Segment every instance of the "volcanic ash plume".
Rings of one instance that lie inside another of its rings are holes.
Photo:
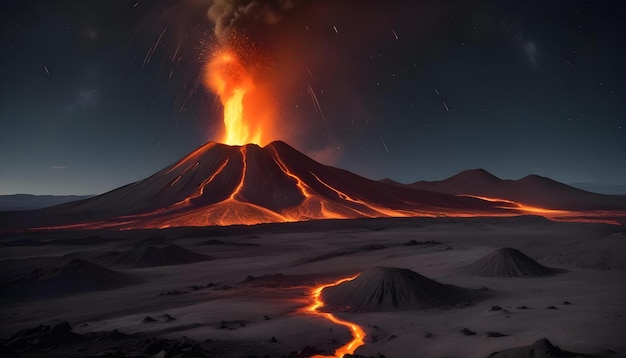
[[[279,138],[274,126],[275,119],[274,96],[267,78],[263,77],[263,60],[255,46],[254,41],[249,39],[244,31],[256,23],[273,24],[278,22],[285,11],[295,6],[294,0],[212,0],[207,16],[215,23],[215,34],[219,44],[213,48],[212,53],[204,67],[203,84],[210,91],[219,97],[224,109],[224,133],[220,142],[230,145],[242,145],[250,143],[264,145]]]
[[[296,0],[213,0],[208,12],[208,16],[215,24],[215,34],[218,39],[222,40],[235,28],[245,27],[249,24],[257,22],[268,24],[274,24],[279,22],[282,18],[282,14],[295,6]]]

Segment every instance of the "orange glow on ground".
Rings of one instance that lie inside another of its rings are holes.
[[[352,277],[341,279],[331,283],[319,286],[312,290],[311,294],[313,301],[311,305],[305,308],[306,311],[320,316],[334,323],[348,328],[352,335],[353,339],[344,345],[338,348],[333,356],[316,355],[311,358],[343,358],[345,354],[353,354],[357,348],[363,345],[366,334],[361,327],[354,323],[342,320],[330,313],[318,311],[318,309],[324,307],[324,302],[322,301],[321,294],[325,288],[335,286],[354,279],[359,275]]]
[[[624,216],[626,213],[619,211],[604,211],[600,210],[582,211],[576,211],[552,209],[536,207],[506,199],[469,195],[457,195],[460,196],[470,197],[491,202],[504,204],[500,208],[520,211],[525,214],[541,216],[554,221],[571,222],[596,223],[603,223],[615,225],[623,225],[618,220],[614,219],[617,216]]]
[[[251,65],[250,57],[256,56],[246,48],[243,40],[231,39],[232,41],[220,45],[204,67],[203,80],[204,86],[219,97],[223,107],[224,132],[220,142],[230,145],[243,145],[251,143],[261,145],[266,144],[271,136],[274,111],[269,92],[261,83],[255,70],[257,66]],[[242,60],[241,53],[246,52],[246,58],[247,62]]]
[[[511,200],[505,199],[487,197],[471,195],[458,195],[461,196],[470,197],[491,202],[500,202],[512,205],[514,209],[520,210],[530,214],[545,216],[556,215],[570,215],[574,212],[570,211],[551,209],[536,207],[516,202]],[[503,208],[510,208],[507,206],[503,206]]]

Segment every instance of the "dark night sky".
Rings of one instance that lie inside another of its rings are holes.
[[[442,179],[465,169],[482,167],[502,178],[517,179],[533,172],[564,182],[626,183],[626,10],[620,1],[349,1],[301,0],[275,25],[252,23],[240,28],[261,48],[276,95],[285,141],[317,159],[374,179],[389,177],[403,182]],[[145,177],[165,167],[203,143],[217,138],[221,123],[219,102],[202,88],[195,85],[207,49],[216,42],[207,16],[208,1],[138,0],[2,1],[0,87],[0,194],[97,194]],[[316,111],[309,91],[316,93],[323,115]]]

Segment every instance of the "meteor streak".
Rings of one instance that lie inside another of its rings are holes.
[[[388,147],[386,143],[382,137],[383,136],[379,136],[380,139],[387,153],[389,153],[389,151]]]
[[[391,30],[393,34],[397,41],[398,39],[399,41],[399,38],[395,30],[396,29],[391,28]]]
[[[313,103],[314,109],[315,109],[317,113],[319,113],[322,119],[325,119],[325,117],[321,107],[320,104],[319,100],[315,92],[310,84],[308,84],[308,86],[307,90],[310,96]]]

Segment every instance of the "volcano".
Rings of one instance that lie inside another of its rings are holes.
[[[107,264],[131,267],[145,267],[162,266],[186,264],[211,260],[208,256],[191,251],[177,245],[172,244],[165,247],[159,247],[140,245],[134,247],[129,251],[115,255],[111,255],[107,261]]]
[[[285,143],[278,140],[263,147],[253,144],[233,146],[210,142],[198,148],[179,161],[145,179],[91,198],[31,212],[27,215],[13,215],[11,222],[22,227],[111,228],[130,229],[270,223],[335,218],[395,217],[422,216],[428,217],[451,216],[488,216],[515,215],[519,212],[483,200],[394,186],[367,179],[347,171],[318,163]]]
[[[546,267],[537,262],[520,251],[513,248],[500,248],[479,259],[466,267],[468,273],[480,276],[501,277],[533,277],[548,276],[559,272],[558,270]]]
[[[411,310],[453,305],[469,300],[472,295],[471,290],[451,285],[442,284],[408,269],[381,267],[375,267],[365,271],[353,280],[342,283],[336,286],[326,288],[321,292],[326,309],[345,311],[367,312],[376,311]]]
[[[59,267],[46,267],[34,269],[30,272],[18,277],[12,281],[2,286],[2,296],[13,297],[48,297],[68,295],[75,293],[110,289],[120,287],[128,284],[132,282],[131,277],[126,274],[111,270],[91,262],[76,258]]]

